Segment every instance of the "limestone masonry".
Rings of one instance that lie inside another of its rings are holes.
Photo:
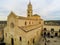
[[[41,17],[37,14],[33,14],[32,5],[30,1],[28,5],[27,8],[28,6],[27,11],[27,17],[18,16],[13,12],[10,13],[7,19],[7,25],[4,30],[4,41],[6,44],[7,45],[38,45],[39,42],[41,38],[41,33],[43,29],[43,19],[41,19]]]

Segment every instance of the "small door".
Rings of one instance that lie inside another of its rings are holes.
[[[14,45],[14,40],[15,39],[11,38],[11,44]]]

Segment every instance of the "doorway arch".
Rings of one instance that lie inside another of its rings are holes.
[[[14,45],[14,40],[15,39],[11,38],[11,45]]]

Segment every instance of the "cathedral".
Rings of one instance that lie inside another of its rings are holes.
[[[13,12],[10,13],[7,19],[7,25],[4,29],[4,41],[6,44],[7,45],[38,45],[41,39],[41,33],[43,29],[43,24],[44,22],[42,18],[37,14],[33,14],[32,5],[30,1],[27,7],[27,17],[18,16]]]

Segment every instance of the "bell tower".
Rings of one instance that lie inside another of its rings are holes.
[[[32,15],[32,5],[30,0],[29,1],[29,2],[27,10],[27,17],[31,17]]]

